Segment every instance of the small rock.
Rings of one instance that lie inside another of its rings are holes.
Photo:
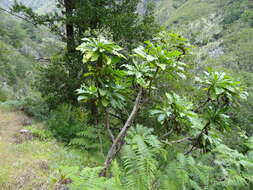
[[[22,134],[30,134],[30,131],[25,129],[21,129],[20,132]]]

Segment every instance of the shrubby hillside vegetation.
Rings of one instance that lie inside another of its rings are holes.
[[[111,190],[224,190],[251,190],[253,185],[252,72],[252,58],[253,54],[252,41],[253,6],[252,1],[246,0],[231,1],[195,0],[148,0],[144,1],[130,0],[84,0],[72,1],[68,0],[44,1],[17,1],[11,5],[4,1],[0,24],[0,78],[2,86],[0,90],[1,114],[21,117],[20,109],[32,118],[16,123],[21,132],[11,130],[11,119],[0,118],[0,130],[8,129],[6,135],[0,134],[0,146],[4,147],[2,153],[8,156],[22,154],[21,163],[27,163],[32,171],[29,175],[24,165],[19,164],[13,159],[5,159],[0,163],[5,165],[0,172],[0,189],[32,189]],[[11,15],[22,17],[20,21]]]
[[[173,0],[171,1],[165,0],[156,1],[156,19],[169,30],[178,32],[188,38],[195,47],[194,49],[195,61],[195,67],[197,71],[210,67],[231,72],[235,76],[245,81],[249,88],[249,90],[252,89],[252,81],[253,37],[252,39],[253,33],[253,5],[251,0],[235,0],[214,1],[210,0],[206,1],[196,0]],[[242,119],[241,121],[247,130],[252,132],[251,127],[252,129],[252,108],[252,96],[250,96],[242,111],[243,115],[237,115]]]

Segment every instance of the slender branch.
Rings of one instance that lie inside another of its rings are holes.
[[[193,111],[197,113],[198,113],[205,105],[211,101],[211,100],[208,96],[208,99],[204,102],[197,108]]]
[[[26,18],[16,14],[11,11],[5,9],[1,7],[0,6],[0,10],[9,14],[23,20],[27,22],[32,24],[37,27],[37,24],[31,21]]]
[[[108,107],[106,110],[105,123],[107,130],[110,136],[112,142],[114,142],[115,137],[114,136],[110,128],[109,114]]]
[[[193,151],[197,149],[197,147],[193,146],[188,150],[188,151],[184,153],[184,155],[188,155],[189,154]]]
[[[149,87],[149,97],[151,93],[152,84],[156,77],[159,71],[159,67],[157,67],[153,78],[150,80]]]
[[[51,59],[49,58],[39,57],[41,58],[35,58],[36,61],[45,62],[49,62],[47,63],[51,62]]]
[[[159,138],[162,139],[163,139],[168,136],[171,135],[174,129],[173,127],[172,127],[169,132],[165,133],[164,135]]]
[[[181,143],[186,141],[190,141],[194,139],[190,137],[185,137],[185,138],[173,141],[168,142],[164,142],[169,145],[174,144]]]
[[[200,142],[200,140],[203,135],[207,130],[211,123],[211,121],[208,121],[204,127],[201,131],[199,135],[195,138],[194,143],[190,149],[186,152],[183,154],[186,155],[190,154],[193,150],[197,149],[197,146]]]
[[[9,10],[5,9],[1,7],[0,6],[0,11],[6,12],[7,13],[13,16],[23,20],[28,23],[29,23],[33,25],[37,28],[39,28],[38,25],[42,25],[46,27],[50,30],[56,33],[56,35],[57,35],[64,41],[66,41],[66,37],[65,34],[61,34],[63,33],[59,30],[61,29],[55,29],[52,24],[47,25],[45,24],[39,24],[28,19],[28,18],[20,16],[21,15],[16,14]]]
[[[125,120],[119,116],[113,113],[109,112],[109,115],[114,117],[124,122],[125,124]]]
[[[100,176],[106,176],[106,173],[112,161],[117,153],[121,148],[123,144],[121,142],[124,138],[128,130],[131,126],[134,119],[139,109],[143,91],[142,87],[140,87],[139,91],[137,96],[131,113],[124,126],[114,141],[108,153],[105,161],[104,166],[100,173]]]

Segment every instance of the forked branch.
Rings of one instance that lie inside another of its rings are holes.
[[[106,159],[104,163],[104,166],[101,172],[100,171],[100,176],[106,176],[107,171],[110,166],[112,161],[117,153],[121,148],[123,144],[124,143],[120,143],[123,141],[126,134],[129,128],[131,127],[132,123],[133,122],[140,107],[143,91],[144,90],[140,87],[139,91],[137,96],[131,113],[123,127],[118,135],[114,141],[107,155]]]

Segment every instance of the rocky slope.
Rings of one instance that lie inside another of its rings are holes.
[[[164,25],[170,30],[179,32],[188,38],[189,38],[192,43],[197,46],[196,50],[198,66],[203,66],[210,65],[219,67],[220,65],[233,70],[252,71],[253,67],[253,2],[249,0],[225,0],[221,1],[213,0],[159,0],[155,1],[156,5],[156,15],[159,22]]]
[[[61,50],[57,49],[61,46],[52,34],[49,33],[46,28],[41,28],[35,27],[31,24],[10,15],[0,10],[0,79],[0,102],[12,99],[19,99],[23,97],[31,96],[33,92],[31,88],[31,84],[33,83],[35,75],[39,65],[44,63],[38,62],[38,59],[48,57]],[[3,1],[1,1],[0,6],[4,7],[3,6]]]
[[[34,9],[35,10],[41,11],[40,10],[46,11],[46,10],[55,7],[53,6],[54,4],[54,0],[42,0],[44,1],[40,0],[19,0],[16,2],[20,2]],[[10,7],[14,2],[14,0],[0,0],[0,5],[6,8]]]
[[[224,0],[220,1],[216,0],[153,0],[156,5],[156,17],[158,21],[171,31],[175,31],[180,33],[189,39],[192,44],[195,45],[194,51],[195,59],[195,70],[201,70],[204,68],[211,67],[220,70],[233,73],[233,75],[243,82],[248,88],[249,95],[248,100],[241,108],[236,108],[236,120],[240,121],[240,125],[243,126],[252,133],[253,121],[253,72],[253,0]]]

